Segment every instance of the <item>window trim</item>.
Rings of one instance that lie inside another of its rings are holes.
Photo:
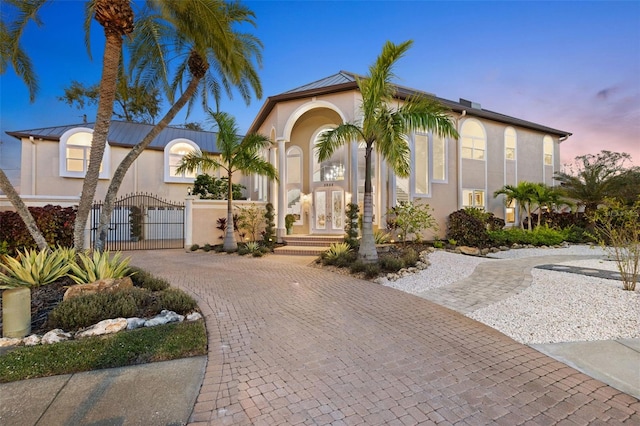
[[[440,137],[436,135],[431,132],[430,143],[430,157],[431,183],[448,183],[448,174],[449,170],[448,163],[448,151],[449,147],[448,138],[444,137]],[[444,177],[443,179],[436,179],[434,174],[435,168],[433,164],[435,159],[435,152],[434,147],[436,138],[442,140],[444,150],[443,155]]]
[[[69,145],[68,140],[74,135],[78,133],[88,133],[93,135],[94,130],[87,127],[76,127],[66,131],[66,132],[61,135],[59,143],[59,177],[76,178],[85,178],[87,170],[86,169],[80,172],[72,171],[67,171],[67,148],[70,146],[74,146],[73,144]],[[110,166],[110,161],[111,155],[109,142],[107,140],[102,160],[102,170],[99,174],[99,179],[109,179],[111,171]]]
[[[409,184],[410,192],[409,196],[410,200],[417,198],[432,198],[432,189],[431,185],[433,180],[431,175],[432,171],[432,162],[431,141],[430,132],[414,132],[410,140],[411,162],[411,169],[412,171],[409,178]],[[416,164],[417,166],[416,157],[416,136],[421,136],[426,137],[427,153],[427,168],[426,172],[427,184],[427,193],[417,193],[417,185]]]
[[[171,148],[176,145],[180,143],[184,143],[189,145],[196,151],[200,150],[199,146],[194,142],[188,139],[184,138],[176,138],[171,141],[165,146],[163,156],[163,161],[164,183],[193,183],[195,179],[194,177],[181,177],[171,176],[170,171],[170,160]],[[200,172],[196,171],[196,175]]]
[[[461,208],[472,207],[481,208],[486,210],[486,205],[487,201],[486,194],[486,190],[481,188],[462,188],[461,193]],[[465,191],[471,192],[473,203],[472,205],[465,204]],[[482,194],[483,204],[478,206],[475,201],[477,192]]]
[[[303,200],[304,194],[302,190],[304,181],[304,165],[303,156],[304,154],[302,148],[296,145],[293,145],[286,150],[287,171],[286,176],[285,188],[287,203],[287,214],[295,214],[290,209],[288,205],[288,195],[290,191],[298,189],[300,196],[300,209],[299,216],[294,223],[296,225],[304,225],[304,217],[303,210],[304,212]],[[288,169],[289,165],[289,159],[298,157],[299,176],[300,182],[290,183],[289,178],[290,174]]]
[[[517,161],[517,132],[513,127],[509,126],[509,127],[505,128],[504,135],[504,157],[505,161]],[[508,132],[512,132],[513,138],[513,148],[507,147],[507,140]],[[509,158],[507,155],[507,150],[512,148],[513,152],[513,158]]]
[[[554,144],[553,139],[548,135],[543,136],[543,165],[547,167],[554,167]],[[549,146],[551,152],[547,154],[547,146]],[[547,158],[551,159],[547,164]]]
[[[471,118],[464,120],[461,126],[460,137],[460,159],[480,161],[487,162],[487,145],[488,141],[487,134],[486,130],[483,124],[478,120]],[[475,142],[479,138],[471,138],[472,145],[470,149],[472,150],[471,157],[464,156],[464,147],[463,147],[465,136],[464,131],[465,125],[473,123],[478,125],[482,131],[483,137],[484,146],[482,150],[475,147]],[[477,151],[483,151],[483,158],[475,158],[474,153]]]

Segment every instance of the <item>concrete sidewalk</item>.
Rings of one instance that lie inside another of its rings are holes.
[[[44,426],[71,425],[120,425],[185,425],[189,419],[203,380],[206,364],[205,356],[170,361],[41,378],[0,384],[0,425],[19,426],[40,425]]]

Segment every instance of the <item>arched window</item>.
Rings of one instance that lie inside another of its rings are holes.
[[[297,223],[302,223],[302,174],[303,170],[302,155],[301,147],[293,146],[287,150],[286,159],[287,164],[286,173],[287,208],[287,214],[294,214]]]
[[[516,154],[517,138],[515,129],[511,127],[507,127],[504,133],[505,155],[505,160],[516,160]]]
[[[547,166],[552,166],[553,164],[553,152],[554,148],[553,145],[553,141],[551,137],[547,135],[548,136],[544,136],[543,140],[544,160],[544,165]]]
[[[462,158],[481,160],[486,160],[486,135],[483,126],[477,120],[471,119],[466,119],[462,126],[461,133],[461,154]]]
[[[67,177],[84,178],[86,174],[89,163],[93,133],[93,129],[87,128],[74,128],[64,133],[60,138],[59,153],[60,162],[59,164],[60,176]],[[100,170],[99,178],[104,179],[109,179],[110,149],[108,142],[104,152]]]
[[[199,147],[193,142],[187,139],[175,139],[166,145],[164,152],[164,182],[188,183],[192,183],[196,176],[197,171],[177,173],[177,169],[181,163],[183,157],[189,153],[199,150]]]
[[[335,150],[330,159],[322,162],[323,163],[318,162],[316,146],[322,133],[329,129],[319,132],[314,141],[313,146],[313,182],[327,182],[344,181],[346,169],[345,167],[346,149],[344,145]]]

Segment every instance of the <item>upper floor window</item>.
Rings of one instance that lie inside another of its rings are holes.
[[[330,159],[322,162],[318,161],[316,146],[320,136],[323,132],[322,130],[316,137],[313,144],[313,182],[332,182],[345,180],[346,167],[345,169],[346,149],[344,145],[336,149]]]
[[[433,182],[443,182],[447,181],[447,148],[446,139],[439,136],[433,133],[432,153],[433,161],[432,173],[433,171]]]
[[[485,160],[486,156],[486,135],[483,126],[477,120],[471,119],[466,119],[462,126],[461,133],[461,152],[462,158],[481,160]]]
[[[75,128],[66,132],[61,136],[59,150],[60,148],[60,176],[69,177],[84,178],[87,172],[89,164],[93,134],[93,130],[89,128]],[[105,149],[102,162],[100,166],[100,171],[99,178],[104,179],[109,178],[109,168],[110,148],[107,142]]]
[[[516,132],[512,127],[508,127],[504,132],[505,154],[505,160],[516,160]]]
[[[551,137],[546,135],[543,139],[544,161],[544,165],[548,166],[552,166],[553,164],[553,141]]]
[[[181,163],[184,156],[192,152],[198,151],[199,147],[193,142],[187,139],[175,139],[166,145],[164,152],[164,181],[169,182],[192,183],[196,176],[196,171],[188,172],[187,171],[179,173],[177,170]]]

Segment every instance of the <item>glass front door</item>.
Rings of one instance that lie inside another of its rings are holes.
[[[344,232],[344,192],[342,188],[320,188],[315,190],[314,195],[314,232],[319,233],[340,233]]]

